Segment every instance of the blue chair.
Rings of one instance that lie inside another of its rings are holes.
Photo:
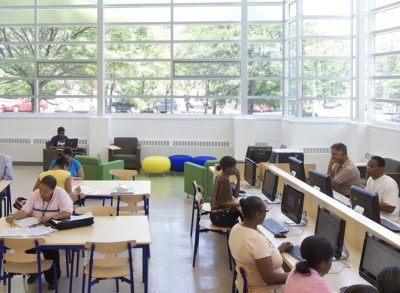
[[[197,192],[202,192],[202,187],[198,185],[196,181],[193,181],[193,186],[194,190],[193,199],[192,211],[191,224],[191,229],[190,236],[192,236],[193,228],[194,215],[195,211],[195,206],[196,196]],[[202,215],[206,215],[210,213],[211,212],[211,208],[210,203],[203,203],[202,208]]]
[[[267,287],[267,285],[257,285],[249,286],[247,282],[246,272],[247,273],[249,273],[249,269],[245,266],[242,264],[237,264],[234,262],[236,268],[234,274],[234,283],[232,288],[232,292],[249,293],[254,292],[254,291],[258,292],[262,291],[262,292],[266,291]],[[239,279],[235,279],[239,276],[242,277]]]
[[[3,274],[2,279],[8,279],[8,292],[11,293],[11,278],[16,275],[27,274],[36,275],[39,282],[39,292],[42,293],[42,281],[41,276],[43,272],[51,268],[53,272],[55,289],[58,293],[57,274],[55,264],[52,260],[42,259],[40,251],[40,246],[45,244],[45,240],[42,238],[2,238],[0,241],[0,270]],[[35,253],[31,254],[26,252],[27,250],[31,250],[34,249]],[[9,253],[8,250],[13,250],[15,253]]]
[[[100,243],[86,242],[84,248],[90,251],[90,257],[87,264],[85,265],[82,286],[82,293],[85,293],[86,274],[88,277],[88,293],[91,293],[91,287],[96,284],[101,280],[112,278],[116,280],[116,291],[119,292],[119,280],[130,284],[130,292],[134,293],[134,288],[132,248],[136,245],[135,239],[130,241],[114,242],[107,243],[103,242]],[[128,250],[128,257],[120,257],[117,255],[127,250]],[[104,257],[94,258],[94,252],[104,255]],[[125,277],[129,275],[129,279]]]
[[[194,163],[198,165],[204,166],[206,161],[209,160],[217,160],[217,158],[210,156],[197,156],[192,159],[192,163]]]
[[[207,232],[214,232],[226,236],[227,245],[228,253],[228,257],[230,270],[232,270],[231,255],[229,247],[229,235],[231,228],[229,227],[220,227],[212,224],[210,218],[206,217],[201,218],[202,212],[202,194],[197,191],[195,203],[195,208],[197,211],[196,223],[195,238],[194,250],[193,257],[193,267],[195,267],[196,256],[199,244],[199,239],[200,233]]]

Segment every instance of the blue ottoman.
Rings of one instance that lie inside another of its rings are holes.
[[[192,157],[187,155],[172,155],[174,156],[170,156],[169,158],[171,162],[171,166],[170,170],[177,172],[183,172],[184,170],[184,163],[186,162],[190,162],[192,161]]]
[[[195,157],[192,159],[192,163],[198,164],[199,165],[204,166],[205,162],[208,160],[217,160],[217,158],[209,156],[197,156],[199,157]]]

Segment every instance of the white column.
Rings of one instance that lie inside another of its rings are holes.
[[[105,111],[105,107],[104,94],[105,90],[104,77],[104,4],[104,0],[98,0],[97,15],[97,67],[97,116],[103,116]]]
[[[248,79],[247,81],[248,69],[247,67],[248,63],[248,49],[247,51],[248,45],[247,41],[248,39],[248,28],[247,5],[247,0],[242,0],[241,15],[241,115],[248,115],[248,98],[247,100],[248,92]]]

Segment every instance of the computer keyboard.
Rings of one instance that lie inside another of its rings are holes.
[[[383,218],[380,219],[380,224],[385,227],[394,232],[400,232],[400,226],[389,221]]]
[[[303,261],[303,259],[301,255],[300,248],[300,246],[299,245],[295,245],[287,249],[286,250],[287,254],[288,253],[300,261]]]
[[[266,218],[261,225],[271,232],[275,234],[280,233],[284,233],[288,232],[288,229],[284,226],[278,222],[271,218]]]

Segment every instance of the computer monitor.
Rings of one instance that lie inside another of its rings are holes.
[[[304,167],[304,162],[297,159],[294,157],[289,157],[288,160],[289,158],[290,173],[295,172],[295,177],[304,182],[306,182],[305,172]]]
[[[360,276],[374,286],[376,286],[377,275],[386,267],[393,264],[400,264],[400,249],[375,236],[368,232],[366,232],[365,236],[363,249],[359,268],[359,272]]]
[[[333,197],[333,193],[332,189],[331,182],[329,175],[311,169],[310,171],[309,169],[309,184],[314,187],[317,186],[321,192],[331,197]]]
[[[350,199],[353,210],[357,206],[364,208],[363,215],[376,222],[380,223],[379,199],[377,194],[369,192],[359,187],[353,185],[352,187],[351,185]]]
[[[334,257],[338,260],[342,258],[342,253],[344,241],[344,237],[346,224],[346,221],[324,207],[320,205],[318,208],[318,212],[315,229],[315,235],[322,237],[328,240],[332,247],[334,251]]]
[[[303,209],[304,197],[304,193],[290,185],[285,183],[283,192],[281,208],[281,212],[296,224],[300,224],[302,219]]]
[[[256,181],[256,170],[257,166],[255,162],[250,159],[246,157],[245,159],[245,163],[244,178],[251,186],[254,186]]]
[[[262,147],[252,146],[248,146],[246,154],[246,157],[257,163],[264,162],[268,162],[272,152],[272,147]]]
[[[278,184],[279,176],[270,170],[269,169],[265,169],[263,182],[262,189],[262,193],[272,202],[274,202],[276,197],[277,188]]]
[[[73,149],[77,148],[78,146],[78,138],[73,138],[71,139],[67,139],[65,143],[65,147],[69,147]]]

